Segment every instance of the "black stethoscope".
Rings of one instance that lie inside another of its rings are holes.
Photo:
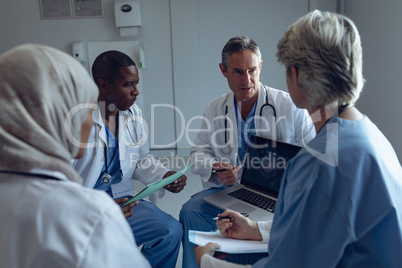
[[[272,109],[275,119],[276,121],[276,110],[274,106],[269,103],[268,95],[268,91],[266,90],[265,102],[261,107],[259,112],[259,116],[262,117],[262,113],[264,108],[268,106]],[[225,112],[225,143],[223,144],[227,144],[227,126],[228,122],[227,118],[228,110],[228,105],[226,105]],[[231,150],[230,146],[225,146],[227,147],[222,148],[223,153],[228,154],[229,154]],[[266,89],[266,87],[264,84],[264,89]]]

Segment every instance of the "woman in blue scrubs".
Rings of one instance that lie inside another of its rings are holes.
[[[307,109],[315,125],[317,136],[303,148],[295,158],[291,160],[284,175],[272,225],[255,224],[237,213],[227,210],[221,215],[233,218],[218,221],[217,225],[222,234],[235,238],[243,238],[247,231],[248,237],[260,240],[269,239],[269,256],[257,262],[254,267],[400,267],[402,262],[402,169],[395,152],[388,140],[367,116],[361,113],[354,105],[359,97],[364,84],[362,72],[362,50],[359,33],[351,20],[342,15],[316,10],[302,17],[288,29],[278,44],[277,57],[279,62],[285,66],[288,89],[293,101],[298,108]],[[233,267],[233,264],[213,258],[217,243],[195,248],[198,263],[203,267]],[[263,231],[262,226],[270,228],[270,232]]]

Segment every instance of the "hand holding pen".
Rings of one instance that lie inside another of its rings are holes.
[[[213,218],[213,220],[217,220],[228,219],[232,219],[232,218],[231,216],[221,217],[223,216],[218,217],[220,216]],[[247,213],[240,213],[242,216],[247,217],[250,215]]]
[[[224,185],[231,185],[237,182],[237,174],[239,171],[241,167],[240,165],[235,168],[230,165],[230,164],[223,162],[215,162],[212,167],[212,171],[210,171],[214,174],[217,174],[219,178]]]
[[[214,173],[218,173],[221,172],[228,171],[228,169],[223,169],[225,168],[221,169],[214,169],[210,172]]]
[[[262,236],[259,230],[258,224],[255,222],[249,219],[244,215],[241,214],[241,213],[229,210],[225,210],[222,214],[218,214],[218,218],[222,218],[216,222],[218,229],[222,235],[232,238],[239,239],[262,240]]]

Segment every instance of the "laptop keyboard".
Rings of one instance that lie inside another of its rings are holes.
[[[270,198],[251,191],[244,188],[241,188],[237,190],[229,193],[227,194],[229,195],[236,198],[263,209],[273,213],[275,209],[276,201],[276,200]]]

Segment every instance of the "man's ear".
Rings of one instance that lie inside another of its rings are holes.
[[[99,78],[97,82],[96,80],[96,84],[98,85],[100,95],[101,94],[105,94],[107,90],[107,82],[101,78]]]
[[[227,77],[227,73],[222,63],[220,63],[219,66],[222,73],[224,77]]]

